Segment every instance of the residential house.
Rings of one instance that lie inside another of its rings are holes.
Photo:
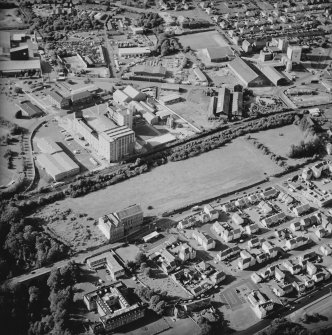
[[[290,225],[290,229],[294,232],[297,231],[301,229],[301,225],[300,221],[294,221],[296,222],[292,222]]]
[[[252,281],[257,284],[258,282],[259,284],[262,280],[262,278],[257,272],[253,272],[255,273],[252,273],[250,277],[251,277]]]
[[[311,262],[307,262],[306,267],[307,274],[310,276],[314,275],[317,271],[317,267]]]
[[[316,252],[312,251],[313,252],[309,252],[298,256],[300,262],[303,263],[308,261],[312,261],[316,259],[317,257],[317,256]]]
[[[287,260],[282,263],[283,267],[287,270],[293,275],[300,273],[302,270],[302,268],[300,264],[291,262],[290,260]]]
[[[311,242],[310,238],[302,236],[297,236],[297,237],[290,239],[286,241],[285,246],[288,250],[292,250],[303,246],[308,244]]]
[[[309,212],[311,208],[309,204],[303,204],[301,205],[293,208],[293,210],[294,214],[299,217]]]
[[[262,221],[261,219],[261,223],[267,228],[274,226],[278,224],[279,224],[287,219],[286,215],[282,212],[281,212],[279,213],[278,213],[263,219]]]
[[[276,248],[275,247],[271,245],[271,243],[267,241],[264,241],[262,244],[262,250],[268,254],[269,254],[270,258],[272,258],[276,257],[278,252]]]
[[[178,253],[178,258],[183,262],[184,262],[190,259],[195,259],[196,257],[196,250],[186,243],[182,243],[180,247]]]
[[[209,250],[215,248],[215,240],[206,234],[197,230],[194,230],[193,234],[192,232],[192,236],[198,243],[198,244],[202,246],[204,250]]]
[[[237,213],[234,213],[232,216],[232,220],[235,224],[240,225],[242,225],[244,223],[244,219]]]
[[[238,264],[239,269],[243,270],[252,266],[256,264],[256,260],[248,251],[244,250],[243,249],[240,253],[241,258],[239,259]]]
[[[265,190],[261,192],[261,195],[260,193],[262,199],[267,200],[275,198],[278,196],[279,191],[278,191],[274,188],[268,188],[270,189],[265,189]]]
[[[250,249],[257,248],[261,246],[261,242],[259,238],[257,237],[255,237],[248,241],[248,248]]]
[[[277,281],[281,281],[284,280],[285,276],[285,273],[278,267],[276,267],[275,270],[274,274],[275,278]]]
[[[250,235],[254,234],[260,231],[258,230],[260,229],[259,226],[255,223],[251,224],[250,224],[245,227],[247,234]]]
[[[234,246],[236,247],[230,247],[217,253],[215,261],[223,261],[232,258],[236,256],[236,257],[240,254],[241,250],[238,246]]]
[[[311,179],[313,175],[313,173],[311,169],[312,168],[306,167],[302,172],[302,176],[303,180],[307,181]]]
[[[318,238],[322,238],[326,236],[328,234],[327,230],[326,230],[321,226],[319,226],[317,230],[316,229],[315,233]]]
[[[218,283],[222,282],[226,277],[226,274],[224,272],[220,271],[216,271],[209,277],[211,281],[214,285],[220,284]]]
[[[281,297],[286,295],[292,292],[294,288],[292,285],[293,284],[282,284],[272,283],[273,289],[272,289],[276,296]]]
[[[210,205],[209,204],[204,206],[204,212],[209,215],[210,219],[210,221],[217,220],[219,216],[219,214],[218,210],[215,209]]]
[[[324,256],[327,256],[332,254],[332,250],[330,246],[326,244],[325,244],[321,246],[320,245],[320,250]]]
[[[261,319],[267,316],[268,313],[273,310],[274,304],[274,303],[265,296],[263,296],[261,292],[258,290],[253,290],[247,297],[247,298],[253,309],[257,317]]]

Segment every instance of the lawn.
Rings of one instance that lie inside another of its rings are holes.
[[[297,126],[293,125],[290,125],[283,127],[260,132],[251,135],[251,137],[258,140],[269,148],[272,152],[281,156],[287,158],[288,165],[294,165],[305,162],[305,159],[291,159],[286,157],[288,153],[292,144],[298,145],[302,139],[304,141],[304,133]]]
[[[209,32],[204,32],[179,36],[179,41],[184,48],[188,46],[193,50],[195,50],[213,47],[219,47],[228,46],[228,42],[226,41],[222,35],[221,35],[216,31],[207,31]]]
[[[0,26],[2,29],[11,28],[17,27],[18,28],[24,25],[23,21],[20,17],[20,13],[18,9],[17,8],[13,8],[11,9],[0,9]]]
[[[174,162],[158,167],[147,173],[79,198],[68,198],[58,203],[63,210],[70,208],[74,211],[87,213],[92,217],[96,219],[107,213],[118,210],[136,203],[141,204],[143,211],[147,213],[147,208],[150,204],[154,208],[148,211],[149,215],[161,214],[166,211],[196,202],[238,189],[264,179],[268,175],[281,172],[281,169],[244,139],[240,138],[223,147],[184,161]],[[42,209],[46,214],[49,210],[49,205]]]

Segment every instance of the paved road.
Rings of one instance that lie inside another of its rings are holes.
[[[252,335],[257,334],[266,328],[270,326],[271,322],[276,318],[281,317],[285,317],[294,312],[300,309],[329,293],[332,289],[332,282],[326,284],[321,290],[317,289],[306,296],[300,299],[298,303],[294,305],[294,309],[285,308],[285,307],[276,312],[269,317],[263,320],[243,331],[237,332],[234,334],[239,335]]]

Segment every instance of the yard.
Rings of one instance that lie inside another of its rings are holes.
[[[19,28],[23,26],[24,26],[24,24],[20,16],[20,12],[19,12],[18,8],[12,8],[10,9],[0,9],[0,28],[4,29],[9,28]]]
[[[129,245],[129,246],[116,249],[116,252],[121,258],[125,263],[129,261],[135,261],[135,258],[138,253],[139,253],[139,249],[137,246],[133,245]]]
[[[187,160],[171,163],[155,168],[150,172],[125,181],[99,191],[91,193],[83,197],[75,198],[68,198],[58,203],[64,210],[70,208],[74,211],[87,213],[92,217],[96,219],[108,212],[118,210],[135,203],[141,204],[143,211],[147,211],[147,206],[153,206],[153,209],[149,210],[149,215],[161,214],[166,211],[222,194],[251,184],[263,179],[267,176],[282,171],[271,160],[244,140],[239,138],[226,146]],[[43,211],[48,212],[50,206],[46,206]]]
[[[221,35],[216,31],[207,31],[209,32],[204,32],[179,36],[179,41],[184,48],[188,46],[193,50],[204,49],[202,48],[221,47],[228,46],[228,42],[226,41],[222,35]]]
[[[304,141],[304,133],[297,126],[293,125],[289,125],[284,127],[260,132],[251,135],[251,137],[256,139],[260,142],[267,146],[272,152],[283,157],[287,158],[287,163],[290,165],[294,165],[305,162],[305,159],[291,159],[287,157],[289,151],[292,144],[298,145],[302,139]]]

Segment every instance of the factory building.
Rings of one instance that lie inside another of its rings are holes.
[[[276,86],[287,85],[287,79],[277,70],[274,67],[270,66],[262,66],[260,70],[270,81],[272,83]]]
[[[105,236],[110,242],[115,242],[129,234],[140,229],[143,222],[143,211],[139,205],[132,205],[122,210],[105,215],[99,218],[98,227]]]
[[[120,160],[133,154],[135,143],[135,133],[127,126],[118,126],[110,119],[104,115],[93,117],[85,117],[80,113],[76,113],[73,122],[73,130],[81,135],[98,154],[105,158],[110,162],[115,162]]]
[[[218,96],[218,100],[216,113],[219,114],[223,113],[224,114],[228,115],[230,110],[230,97],[231,99],[230,91],[228,88],[224,87],[220,89],[219,88]]]
[[[119,57],[124,58],[139,57],[146,56],[150,55],[151,51],[150,48],[146,47],[136,47],[130,48],[130,47],[128,48],[119,48],[118,47]]]
[[[228,65],[229,67],[240,80],[245,87],[250,87],[261,86],[264,82],[264,80],[247,64],[244,60],[239,57],[238,57],[231,61]]]
[[[51,140],[46,138],[36,138],[36,143],[38,147],[42,153],[38,154],[37,159],[38,164],[44,169],[45,169],[47,174],[51,176],[55,181],[59,181],[64,179],[68,177],[76,175],[80,169],[78,165],[64,152],[60,146]]]
[[[234,57],[234,54],[231,48],[227,46],[223,47],[214,47],[202,49],[202,52],[205,56],[209,62],[215,63],[227,61]]]

